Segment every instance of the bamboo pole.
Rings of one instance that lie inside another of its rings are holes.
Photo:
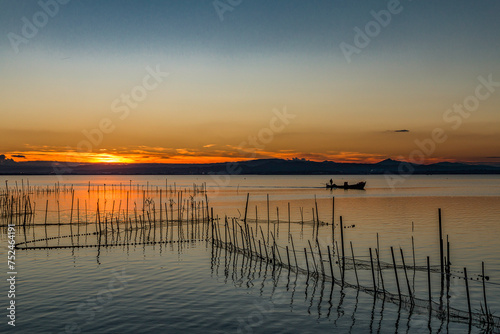
[[[469,323],[473,322],[472,321],[472,312],[471,308],[470,295],[468,281],[467,269],[464,266],[464,275],[466,290],[467,300],[469,316]]]
[[[266,262],[269,262],[270,259],[269,258],[266,242],[265,240],[266,240],[263,233],[262,228],[260,228],[261,233],[263,242],[264,243],[264,247],[266,254]]]
[[[486,294],[485,275],[484,265],[484,261],[482,261],[482,282],[483,292],[484,302],[485,308],[484,306],[485,312],[489,323],[490,315],[488,308]]]
[[[288,236],[290,236],[291,228],[291,224],[290,209],[290,202],[288,202]]]
[[[269,238],[270,222],[270,213],[269,198],[269,194],[267,194],[267,232],[268,230],[267,239],[267,243],[269,243]]]
[[[332,280],[332,285],[334,282],[334,277],[332,261],[331,256],[330,246],[328,245],[327,244],[327,249],[328,253],[329,261],[330,268]],[[356,276],[357,278],[357,275]]]
[[[322,255],[320,247],[318,240],[317,238],[316,240],[316,244],[317,242],[318,249],[320,260],[321,268],[323,277],[325,276],[325,272],[324,265],[322,257]]]
[[[414,238],[412,235],[412,249],[413,259],[414,273],[416,269],[415,251],[414,242]],[[413,221],[412,223],[412,228],[413,226]]]
[[[404,271],[407,284],[407,286],[410,298],[412,301],[413,303],[413,295],[409,281],[406,268],[404,255],[403,252],[402,248],[400,248],[400,252],[401,254]]]
[[[255,206],[255,220],[256,224],[255,226],[256,230],[255,230],[256,232],[256,236],[258,232],[258,208],[256,204]]]
[[[248,208],[249,198],[249,193],[247,193],[246,205],[245,207],[244,222],[246,225],[247,215]]]
[[[77,232],[79,236],[80,233],[80,213],[79,198],[77,200]]]
[[[391,252],[392,256],[393,264],[395,275],[397,287],[399,299],[400,301],[402,300],[401,296],[401,292],[398,277],[397,268],[394,253],[392,245],[391,248]]]
[[[261,241],[262,240],[258,239],[259,249],[260,257],[262,260],[263,256],[261,246]],[[266,261],[267,263],[267,258]]]
[[[382,287],[383,292],[385,295],[385,288],[384,281],[383,277],[382,270],[380,263],[379,250],[377,249],[375,249],[376,254],[377,258],[378,269],[380,276]]]
[[[46,206],[45,215],[44,224],[47,225],[47,220],[48,206],[48,202],[49,202],[47,198],[46,202]]]
[[[427,267],[428,289],[428,293],[430,308],[432,308],[432,298],[431,281],[430,264],[430,260],[428,255],[427,258]]]
[[[290,262],[289,249],[287,244],[286,246],[287,257],[288,263],[288,268],[290,272],[291,265]]]
[[[439,234],[440,252],[440,262],[441,272],[443,275],[444,271],[444,266],[443,259],[444,255],[443,244],[442,227],[441,208],[438,209],[439,228]]]
[[[338,243],[336,240],[335,244],[337,256],[337,260],[339,265],[339,270],[341,277],[342,287],[344,284],[344,277],[341,265],[340,252],[338,247]]]
[[[447,256],[446,267],[446,271],[448,275],[447,278],[449,282],[450,276],[449,278],[450,271],[450,267],[451,263],[450,258],[450,245],[448,233],[446,237],[447,249]]]
[[[309,276],[309,270],[310,272],[309,268],[309,264],[308,261],[307,252],[306,248],[304,248],[304,252],[305,256],[306,264],[308,276]]]
[[[332,200],[332,223],[331,221],[332,227],[332,244],[334,244],[335,240],[334,234],[335,232],[334,220],[335,214],[335,198],[333,195]]]
[[[372,278],[373,282],[374,292],[377,293],[377,289],[375,277],[373,261],[372,254],[372,248],[369,248],[370,260],[371,266]]]
[[[340,221],[341,237],[341,241],[342,259],[342,281],[344,280],[345,272],[345,253],[344,240],[343,223],[342,216],[340,216]]]
[[[352,254],[353,265],[355,273],[356,280],[358,289],[359,289],[359,282],[357,270],[356,265],[354,253],[352,243],[352,241],[350,241],[351,254]]]
[[[255,239],[253,233],[253,229],[250,227],[249,227],[251,235],[250,233],[250,237],[253,242],[254,247],[255,251],[256,254],[257,252],[257,248],[255,243]],[[260,252],[259,255],[260,257]]]
[[[313,252],[312,246],[310,242],[310,240],[308,240],[309,245],[310,247],[311,253],[311,257],[312,257],[315,270],[316,273],[318,273],[318,271],[316,263]]]
[[[294,255],[295,263],[297,270],[298,268],[298,264],[295,250],[294,246],[293,237],[294,236],[290,235],[291,239],[292,248]]]
[[[319,229],[319,223],[320,225],[319,218],[318,207],[316,198],[316,194],[315,197],[315,208],[316,212],[317,226]]]

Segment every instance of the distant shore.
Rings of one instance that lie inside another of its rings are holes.
[[[442,162],[433,164],[421,165],[388,159],[375,164],[357,163],[338,163],[330,161],[319,162],[295,159],[291,160],[275,159],[262,159],[238,162],[199,164],[166,164],[162,163],[116,164],[91,163],[67,164],[63,162],[20,162],[9,164],[0,164],[0,175],[208,175],[212,174],[227,175],[361,175],[373,175],[396,174],[404,175],[413,174],[418,175],[433,174],[442,175],[449,174],[453,175],[462,174],[500,174],[500,167],[491,165],[476,165],[461,163]]]

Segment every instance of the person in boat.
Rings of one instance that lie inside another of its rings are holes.
[[[330,179],[330,185],[333,185],[333,181],[334,180]]]

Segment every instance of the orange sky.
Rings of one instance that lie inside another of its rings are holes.
[[[316,161],[330,160],[340,162],[376,162],[388,158],[411,161],[417,151],[426,151],[418,162],[455,161],[478,163],[500,163],[500,72],[497,61],[500,57],[498,21],[491,4],[465,3],[461,6],[434,4],[443,10],[429,17],[427,5],[411,2],[412,9],[404,12],[348,62],[339,45],[343,42],[353,43],[354,27],[364,25],[377,5],[370,2],[346,2],[342,4],[297,2],[297,6],[281,6],[250,4],[223,23],[210,7],[194,10],[185,2],[162,2],[146,6],[139,2],[125,6],[110,3],[113,12],[124,12],[111,19],[105,5],[83,2],[68,5],[69,10],[56,17],[35,37],[16,49],[7,38],[0,39],[0,91],[0,153],[17,161],[61,161],[135,163],[143,162],[200,163],[246,160],[260,158],[303,158]],[[37,3],[12,2],[1,11],[0,30],[21,34],[21,18],[39,10]],[[437,129],[442,130],[447,139],[436,143],[432,133]],[[418,145],[434,140],[431,151]],[[119,16],[147,18],[123,22]],[[463,14],[470,24],[464,26]]]
[[[26,157],[30,157],[30,161],[50,161],[90,163],[198,163],[214,163],[240,161],[259,159],[275,158],[286,159],[300,158],[312,161],[323,161],[327,160],[342,163],[376,163],[387,158],[387,157],[375,154],[371,155],[355,152],[342,152],[335,154],[303,154],[291,152],[266,152],[260,151],[254,155],[235,157],[202,155],[191,155],[182,154],[166,157],[159,155],[143,154],[137,153],[129,154],[95,153],[61,152],[33,151],[27,151],[25,152],[12,152],[6,158],[11,158],[18,162],[28,161]],[[428,157],[425,162],[426,164],[439,162],[443,161],[456,162],[456,159],[436,158]],[[393,157],[394,159],[410,161],[407,157],[401,156]]]

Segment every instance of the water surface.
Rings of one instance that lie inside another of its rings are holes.
[[[410,332],[463,331],[468,325],[442,320],[386,302],[354,289],[345,288],[282,269],[278,271],[254,260],[226,253],[203,240],[203,230],[190,230],[197,241],[179,243],[18,251],[18,328],[42,333],[87,332],[213,332],[322,332],[334,329],[343,332]],[[402,248],[409,262],[424,266],[429,255],[433,267],[439,266],[438,209],[442,211],[443,231],[450,243],[451,277],[451,301],[458,309],[467,310],[462,270],[465,266],[476,281],[470,282],[474,310],[479,310],[482,303],[481,261],[485,262],[489,280],[487,286],[489,307],[494,311],[500,310],[500,272],[499,253],[500,176],[412,176],[392,189],[383,176],[344,176],[333,179],[337,183],[367,180],[366,191],[325,190],[322,185],[328,180],[321,176],[242,176],[219,177],[218,183],[210,176],[64,176],[66,190],[74,189],[73,205],[70,191],[46,194],[39,191],[30,195],[36,209],[35,227],[18,228],[18,241],[79,234],[79,238],[55,238],[50,245],[96,244],[95,225],[97,202],[108,217],[118,217],[133,216],[134,208],[140,216],[143,202],[154,203],[155,220],[176,213],[171,211],[170,200],[178,201],[171,189],[186,189],[183,199],[204,200],[204,194],[188,193],[193,186],[206,184],[209,204],[219,218],[244,216],[246,198],[249,193],[247,219],[256,236],[261,227],[266,232],[268,219],[267,200],[269,195],[269,225],[281,246],[289,245],[288,227],[298,250],[304,248],[317,234],[320,247],[333,246],[332,239],[339,241],[341,215],[346,245],[352,242],[354,252],[359,260],[369,259],[369,248],[379,248],[381,261],[391,263],[390,247]],[[417,296],[426,299],[428,291],[425,272],[418,272],[411,279]],[[47,176],[29,177],[29,187],[54,187],[58,178]],[[28,187],[27,178],[1,177],[0,182],[8,179],[10,187]],[[372,285],[370,270],[360,270],[360,284]],[[439,297],[439,275],[433,275],[433,296]],[[155,238],[166,237],[164,226],[151,229]],[[317,204],[320,224],[317,232],[312,226]],[[385,270],[387,285],[393,285],[395,279]],[[355,279],[352,270],[345,275],[351,282]],[[50,241],[31,243],[42,247]],[[49,226],[45,226],[45,204]],[[52,225],[71,221],[77,224]],[[160,197],[163,210],[159,213]],[[2,245],[7,237],[2,234]],[[332,237],[332,212],[334,227]]]

